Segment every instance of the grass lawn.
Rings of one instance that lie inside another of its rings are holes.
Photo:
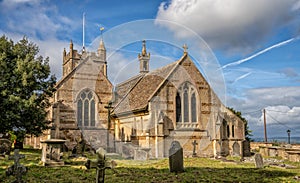
[[[288,169],[268,166],[263,169],[257,169],[253,163],[228,162],[224,162],[217,160],[205,158],[185,158],[184,161],[185,172],[177,174],[169,172],[168,159],[140,161],[116,159],[117,165],[114,170],[106,169],[105,182],[160,182],[300,182],[300,181],[293,178],[297,176],[300,177],[300,163],[285,162],[298,168]],[[45,167],[40,165],[40,159],[41,151],[39,150],[25,149],[20,151],[20,154],[25,154],[25,159],[19,161],[28,168],[28,173],[22,178],[27,182],[46,182],[50,183],[59,182],[85,183],[95,182],[95,169],[87,170],[84,166],[84,162],[68,160],[68,165],[61,167]],[[12,182],[16,179],[11,176],[6,178],[5,171],[9,166],[13,164],[13,160],[9,160],[7,157],[0,159],[0,182]],[[95,156],[89,156],[89,158],[95,158]]]

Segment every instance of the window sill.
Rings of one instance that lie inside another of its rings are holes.
[[[183,123],[179,122],[178,124],[177,122],[177,129],[184,128],[199,129],[199,124],[197,122],[189,123]]]

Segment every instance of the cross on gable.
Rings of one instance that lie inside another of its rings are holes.
[[[9,160],[14,160],[14,164],[17,164],[15,165],[19,164],[19,160],[25,158],[25,155],[19,154],[19,149],[15,149],[14,151],[14,155],[13,156],[9,156]]]
[[[188,46],[185,44],[183,45],[184,53],[187,53]]]

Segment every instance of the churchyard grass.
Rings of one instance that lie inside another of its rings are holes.
[[[177,173],[169,173],[169,159],[143,161],[125,160],[119,158],[115,160],[118,165],[112,170],[106,169],[105,182],[182,182],[299,182],[299,180],[295,180],[295,178],[300,177],[300,163],[283,162],[295,167],[292,169],[287,169],[278,167],[268,166],[261,169],[255,168],[255,164],[252,162],[241,163],[237,158],[228,158],[229,160],[225,162],[207,158],[184,158],[184,164],[185,172],[176,174]],[[20,154],[25,154],[25,159],[21,159],[20,163],[24,165],[28,168],[28,173],[22,178],[27,182],[68,182],[73,183],[80,182],[95,182],[95,169],[87,170],[84,166],[84,161],[68,159],[66,165],[62,167],[47,167],[41,166],[40,160],[41,154],[40,150],[25,149],[20,151]],[[0,182],[8,183],[15,180],[13,176],[7,177],[5,175],[5,171],[9,166],[13,164],[13,160],[9,160],[6,158],[0,158]],[[88,158],[92,159],[96,159],[96,155],[88,155]]]

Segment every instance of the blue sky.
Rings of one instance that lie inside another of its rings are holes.
[[[248,120],[250,128],[253,132],[254,137],[263,137],[262,108],[267,109],[267,116],[268,136],[286,136],[286,130],[291,129],[291,136],[300,136],[300,0],[245,0],[241,1],[233,0],[169,0],[165,1],[153,0],[149,1],[131,0],[126,1],[118,0],[103,1],[81,0],[50,1],[30,0],[0,0],[0,33],[16,41],[20,39],[25,35],[39,46],[41,55],[50,57],[50,63],[53,74],[61,78],[62,48],[68,48],[71,38],[75,45],[75,49],[82,50],[82,15],[86,12],[85,43],[88,51],[95,51],[99,43],[100,27],[105,27],[103,35],[109,54],[109,75],[111,80],[116,83],[137,73],[138,69],[137,55],[140,51],[141,40],[147,39],[147,50],[151,53],[151,69],[156,68],[167,64],[179,58],[182,54],[182,44],[187,43],[189,47],[189,53],[214,88],[218,92],[220,87],[225,97],[224,102],[229,106],[241,111]],[[207,62],[202,62],[205,58],[209,58]]]

